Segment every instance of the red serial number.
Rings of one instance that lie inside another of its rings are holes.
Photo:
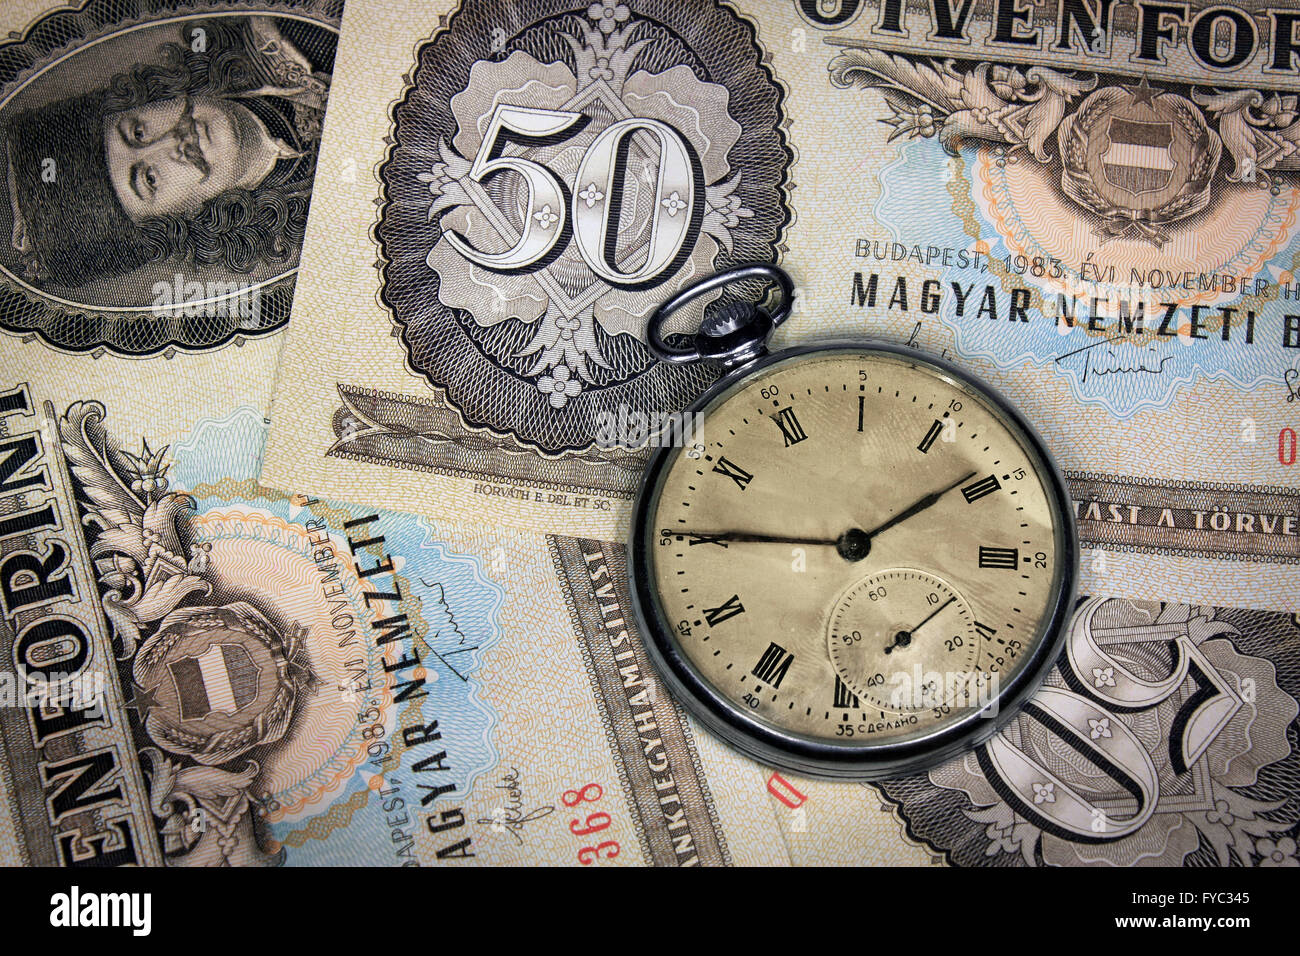
[[[608,828],[612,821],[611,816],[602,810],[588,813],[585,821],[575,818],[570,823],[570,830],[575,836],[584,837],[596,834]],[[617,841],[607,840],[596,843],[593,839],[593,845],[584,846],[577,851],[577,858],[580,864],[589,865],[601,859],[611,859],[618,856],[620,847]],[[588,783],[579,790],[566,790],[561,799],[565,807],[574,808],[585,802],[595,803],[603,796],[603,788],[598,783]]]

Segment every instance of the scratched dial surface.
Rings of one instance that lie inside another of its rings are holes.
[[[910,356],[865,349],[823,351],[776,362],[723,393],[705,407],[694,446],[673,451],[644,517],[658,624],[697,673],[740,713],[796,736],[863,747],[925,737],[972,716],[1017,675],[1048,634],[1062,584],[1063,520],[1048,471],[1023,432],[1003,410],[974,387]]]

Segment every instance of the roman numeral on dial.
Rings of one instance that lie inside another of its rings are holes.
[[[991,640],[997,632],[997,629],[989,626],[977,620],[972,624],[983,640]]]
[[[732,479],[743,492],[754,476],[743,469],[737,466],[724,456],[720,458],[712,470]]]
[[[705,609],[704,614],[709,626],[714,626],[744,612],[744,608],[738,596],[734,595],[718,607]]]
[[[968,503],[972,503],[979,499],[1000,489],[1001,485],[993,474],[962,487],[961,491]]]
[[[694,534],[689,536],[688,544],[691,546],[706,544],[712,544],[726,549],[728,545],[725,534],[719,534],[715,535],[704,533]]]
[[[792,407],[787,407],[771,417],[780,430],[786,447],[804,440],[808,437],[797,418]]]
[[[773,642],[768,647],[750,673],[760,680],[778,689],[794,659],[794,655],[788,652],[781,646]]]
[[[1015,570],[1019,565],[1018,548],[1002,548],[979,546],[979,568]]]
[[[932,424],[916,448],[923,453],[928,453],[933,444],[940,436],[943,429],[942,421],[935,419]]]

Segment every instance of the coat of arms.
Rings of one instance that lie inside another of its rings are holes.
[[[1227,181],[1280,190],[1280,176],[1300,169],[1300,130],[1296,96],[1252,90],[1212,90],[1128,80],[1105,82],[1099,74],[1030,67],[917,59],[878,50],[852,48],[839,53],[830,64],[831,82],[839,87],[860,86],[881,89],[892,114],[881,121],[896,128],[892,137],[935,137],[954,155],[966,141],[978,140],[1026,151],[1038,163],[1059,165],[1061,193],[1095,217],[1095,232],[1105,240],[1126,237],[1164,247],[1173,225],[1209,208]],[[1232,169],[1219,168],[1226,150]]]

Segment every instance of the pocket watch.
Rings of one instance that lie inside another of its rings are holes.
[[[687,410],[688,441],[655,450],[635,504],[630,551],[633,603],[649,654],[666,686],[707,729],[744,753],[770,766],[819,777],[870,779],[910,772],[942,761],[992,736],[1032,694],[1059,654],[1077,582],[1078,548],[1072,510],[1062,478],[1040,436],[995,390],[948,362],[905,347],[867,340],[830,342],[768,352],[766,339],[790,313],[794,287],[787,273],[771,265],[749,265],[715,275],[680,292],[660,306],[649,321],[647,343],[656,356],[670,362],[714,361],[725,367],[723,376]],[[683,306],[734,281],[775,281],[780,299],[772,313],[743,300],[714,308],[686,341],[665,338],[664,321]]]

